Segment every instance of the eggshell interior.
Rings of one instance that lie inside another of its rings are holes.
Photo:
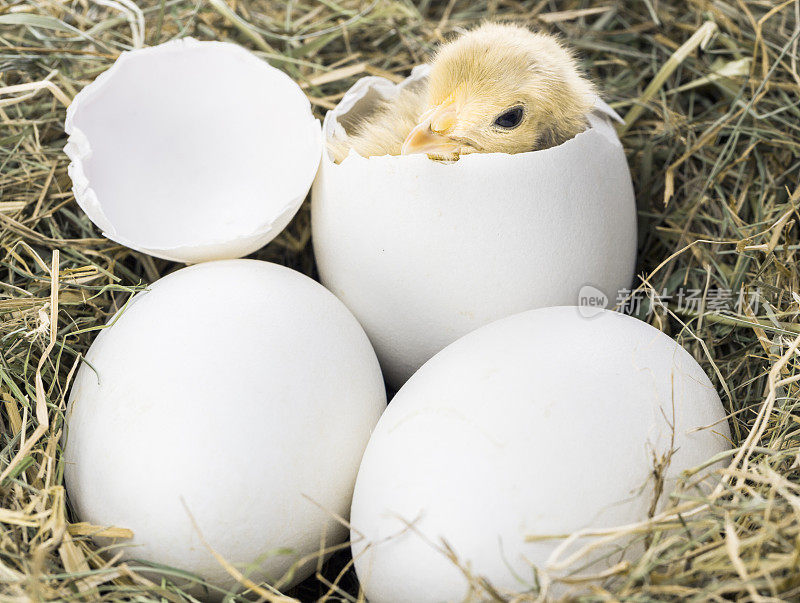
[[[266,244],[287,225],[306,196],[317,169],[321,152],[320,127],[302,90],[286,75],[237,45],[217,42],[200,42],[188,38],[122,54],[111,68],[80,92],[68,109],[65,128],[70,137],[65,151],[71,160],[69,169],[77,202],[106,236],[126,246],[163,258],[186,262],[240,257]]]
[[[347,517],[357,468],[368,438],[387,402],[377,359],[361,327],[340,301],[313,280],[282,266],[251,259],[201,263],[166,276],[135,297],[95,339],[78,373],[70,396],[64,453],[67,493],[78,518],[97,526],[116,526],[133,530],[134,540],[117,542],[113,553],[187,570],[226,590],[237,584],[209,551],[208,545],[255,582],[278,580],[301,556],[311,556],[284,588],[308,576],[316,565],[313,557],[323,542],[329,546],[345,541],[346,529],[335,516]]]
[[[621,526],[646,519],[655,495],[653,476],[654,459],[668,459],[662,503],[682,471],[699,465],[729,448],[726,413],[712,384],[696,361],[672,339],[640,320],[605,310],[593,319],[584,318],[574,306],[532,310],[490,324],[456,341],[424,365],[399,391],[376,426],[361,463],[351,511],[352,545],[358,577],[370,603],[462,601],[469,591],[462,571],[446,556],[443,541],[451,547],[462,565],[503,592],[523,592],[556,576],[596,574],[624,558],[636,559],[637,547],[621,551],[627,540],[606,544],[566,568],[552,569],[550,556],[562,539],[526,541],[527,536],[567,535],[581,529]],[[564,588],[548,594],[564,595]]]
[[[636,209],[626,157],[611,122],[616,114],[598,99],[585,132],[555,148],[520,154],[469,154],[448,165],[418,155],[363,158],[352,152],[340,165],[324,155],[312,192],[312,221],[314,250],[322,282],[346,304],[363,325],[375,347],[388,381],[398,387],[434,354],[459,337],[494,320],[531,308],[578,303],[580,289],[587,284],[603,291],[613,304],[619,290],[631,286],[636,257]],[[380,77],[361,79],[326,117],[323,127],[326,138],[337,138],[384,99],[427,76],[426,67],[420,67],[399,87]]]

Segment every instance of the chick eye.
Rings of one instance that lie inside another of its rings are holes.
[[[523,116],[523,106],[516,106],[504,112],[495,119],[494,124],[499,127],[505,129],[512,129],[519,125]]]

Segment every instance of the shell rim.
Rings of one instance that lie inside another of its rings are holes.
[[[613,120],[621,124],[625,123],[621,116],[598,96],[595,95],[591,111],[587,115],[588,127],[570,139],[552,147],[512,154],[503,152],[481,153],[470,153],[452,162],[431,161],[425,154],[401,155],[388,155],[364,157],[352,149],[347,156],[339,164],[333,161],[325,145],[323,149],[323,160],[327,166],[337,167],[358,162],[374,162],[387,161],[403,163],[410,166],[414,162],[425,161],[445,169],[452,166],[477,161],[481,161],[494,157],[530,157],[574,144],[582,138],[597,130],[597,121],[601,120],[608,124]],[[398,84],[380,76],[368,76],[360,79],[347,91],[335,108],[328,111],[324,118],[322,126],[322,135],[325,143],[336,135],[337,128],[342,128],[338,121],[338,116],[347,114],[360,99],[364,97],[369,90],[379,87],[389,90],[400,90],[408,85],[427,77],[430,71],[430,65],[422,64],[414,67],[409,76]]]

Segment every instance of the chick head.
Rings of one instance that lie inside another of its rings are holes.
[[[533,32],[521,27],[503,24],[486,24],[439,48],[433,60],[429,76],[427,105],[418,123],[405,140],[401,153],[426,153],[434,157],[453,159],[462,154],[474,152],[493,152],[516,153],[555,146],[574,136],[586,127],[586,115],[594,101],[594,87],[580,72],[573,56],[553,36]]]

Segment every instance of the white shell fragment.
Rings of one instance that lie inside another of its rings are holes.
[[[353,152],[340,164],[334,164],[325,152],[312,193],[312,220],[314,249],[322,282],[350,308],[370,336],[389,382],[398,387],[430,357],[457,338],[493,320],[536,307],[578,303],[580,289],[587,284],[601,290],[613,303],[619,290],[631,286],[636,253],[636,213],[631,180],[624,152],[610,122],[615,113],[598,99],[588,130],[555,148],[520,154],[470,154],[449,165],[417,155],[362,158]],[[379,100],[397,93],[397,87],[381,77],[362,78],[326,117],[323,127],[326,138],[336,138]],[[417,68],[401,87],[426,76],[426,68]]]
[[[71,160],[69,171],[77,203],[108,238],[134,249],[165,259],[186,262],[242,257],[271,241],[289,222],[304,200],[318,167],[321,150],[320,127],[302,90],[288,76],[235,44],[198,41],[187,38],[149,48],[122,53],[112,67],[81,91],[68,108],[65,127],[70,139],[64,150]]]
[[[96,526],[116,526],[132,530],[135,538],[117,542],[112,553],[190,571],[222,589],[240,588],[207,547],[211,548],[254,582],[279,580],[292,564],[308,554],[309,559],[283,587],[288,587],[312,573],[320,546],[342,543],[348,534],[340,518],[347,516],[358,465],[370,434],[387,402],[378,362],[363,330],[339,300],[312,279],[285,267],[256,260],[229,260],[197,264],[166,276],[135,297],[96,338],[76,376],[66,417],[65,476],[69,499],[79,518]]]
[[[483,577],[501,594],[526,591],[557,577],[596,575],[623,559],[635,560],[642,550],[624,538],[601,545],[566,562],[587,540],[565,543],[563,536],[582,530],[620,527],[645,520],[658,493],[653,471],[659,462],[666,478],[660,500],[663,504],[682,471],[702,465],[730,448],[726,413],[712,384],[696,361],[675,341],[642,321],[603,309],[593,318],[584,318],[576,307],[557,307],[529,311],[497,321],[463,337],[430,360],[397,393],[372,434],[358,474],[351,513],[351,537],[357,575],[370,603],[496,600],[483,591],[467,598],[469,585],[461,569],[448,557],[445,542],[474,578]],[[545,601],[565,594],[566,587],[554,585]],[[713,486],[713,478],[696,485],[705,491]]]

